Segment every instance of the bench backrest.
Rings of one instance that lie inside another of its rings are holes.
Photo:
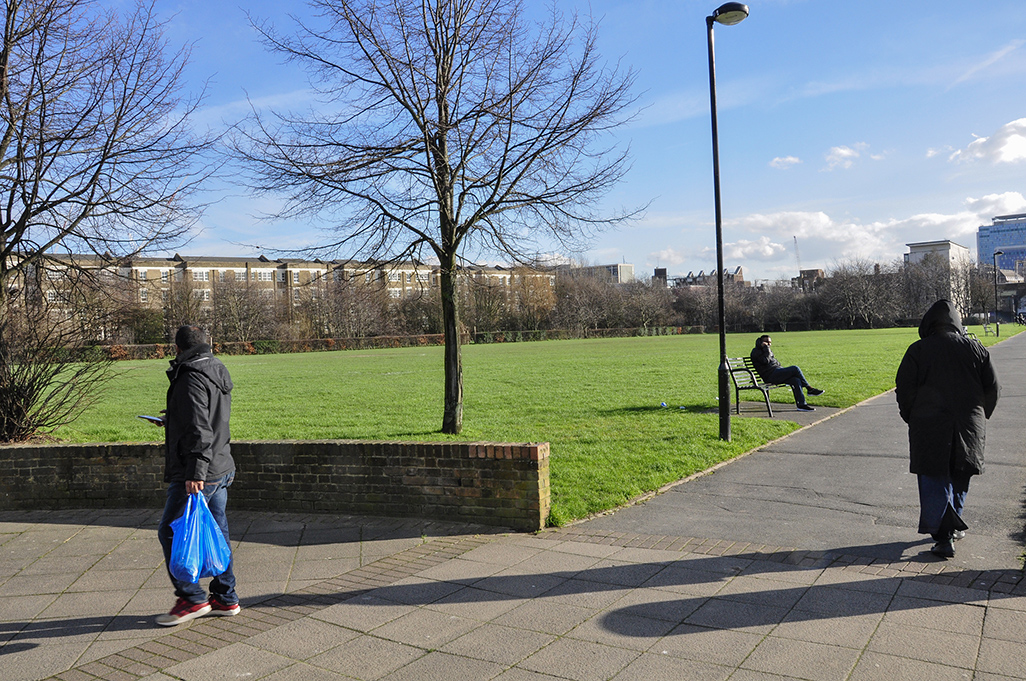
[[[749,356],[742,358],[728,358],[727,361],[731,376],[735,384],[736,388],[756,387],[760,383]]]

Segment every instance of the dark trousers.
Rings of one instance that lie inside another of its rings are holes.
[[[806,404],[806,399],[802,388],[808,388],[809,384],[802,373],[801,369],[795,366],[776,368],[767,378],[767,383],[786,384],[791,386],[796,405],[800,406]]]
[[[166,567],[177,597],[184,599],[192,603],[201,603],[207,601],[207,596],[202,586],[176,579],[171,573],[169,568],[173,534],[170,523],[183,515],[188,499],[184,481],[169,483],[163,515],[158,528],[158,538],[162,546]],[[234,471],[213,482],[205,482],[202,491],[212,515],[221,530],[225,540],[230,546],[229,531],[225,510],[227,498],[227,489],[234,481]],[[233,572],[234,554],[225,572],[212,578],[209,586],[211,595],[228,606],[239,602],[235,589],[236,581]]]
[[[921,474],[917,475],[921,509],[918,533],[931,535],[938,541],[949,538],[954,529],[966,529],[961,517],[967,495],[972,474],[953,472],[947,476],[935,477]]]

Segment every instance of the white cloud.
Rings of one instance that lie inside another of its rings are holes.
[[[978,160],[994,164],[1003,163],[1014,163],[1026,161],[1026,118],[1021,118],[1004,125],[989,137],[978,137],[964,149],[958,150],[950,155],[949,160],[956,162],[968,162]]]
[[[859,158],[863,152],[867,150],[869,145],[863,141],[852,146],[842,146],[832,147],[826,155],[827,166],[826,170],[832,170],[836,168],[848,169],[853,165],[855,160]]]
[[[928,159],[933,158],[942,154],[950,154],[953,150],[953,148],[949,146],[945,146],[940,148],[928,148],[925,157]]]
[[[753,214],[727,223],[728,233],[748,233],[752,238],[741,238],[725,245],[725,264],[729,267],[760,262],[758,270],[768,273],[788,273],[796,267],[795,240],[799,250],[802,267],[830,269],[831,264],[858,257],[881,263],[898,261],[907,250],[906,244],[922,241],[949,239],[971,249],[975,249],[975,236],[980,225],[989,224],[992,217],[1026,211],[1026,199],[1019,191],[965,199],[964,210],[954,213],[924,213],[872,222],[862,222],[856,219],[835,218],[822,211],[797,211],[768,214]]]
[[[978,73],[983,72],[1023,45],[1024,40],[1014,40],[1009,44],[990,54],[980,62],[971,66],[968,70],[955,80],[953,84],[959,84],[968,80]]]
[[[1026,212],[1026,199],[1020,192],[1006,192],[1004,193],[987,195],[978,199],[968,198],[965,203],[971,211],[979,217],[981,221],[987,221],[996,216]]]
[[[788,156],[784,157],[776,157],[769,163],[770,167],[781,169],[787,169],[794,165],[803,163],[800,158],[793,156]]]
[[[742,240],[724,245],[724,258],[734,261],[759,260],[774,260],[786,251],[786,247],[782,244],[773,242],[769,237],[763,236],[754,241]]]
[[[684,263],[689,258],[686,254],[671,248],[667,248],[659,251],[649,253],[648,260],[657,264],[675,266]]]

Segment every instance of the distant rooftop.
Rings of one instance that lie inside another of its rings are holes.
[[[995,223],[999,222],[1008,221],[1014,221],[1026,219],[1026,212],[1021,214],[1017,214],[1001,216],[997,216],[992,219]]]

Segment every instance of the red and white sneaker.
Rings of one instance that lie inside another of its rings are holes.
[[[211,608],[208,614],[211,616],[233,616],[239,613],[241,609],[240,603],[228,604],[223,603],[215,597],[211,597],[209,600],[209,604]]]
[[[210,612],[212,608],[210,602],[192,603],[180,597],[169,613],[160,615],[156,619],[157,624],[163,626],[174,626],[179,624],[202,616]]]

